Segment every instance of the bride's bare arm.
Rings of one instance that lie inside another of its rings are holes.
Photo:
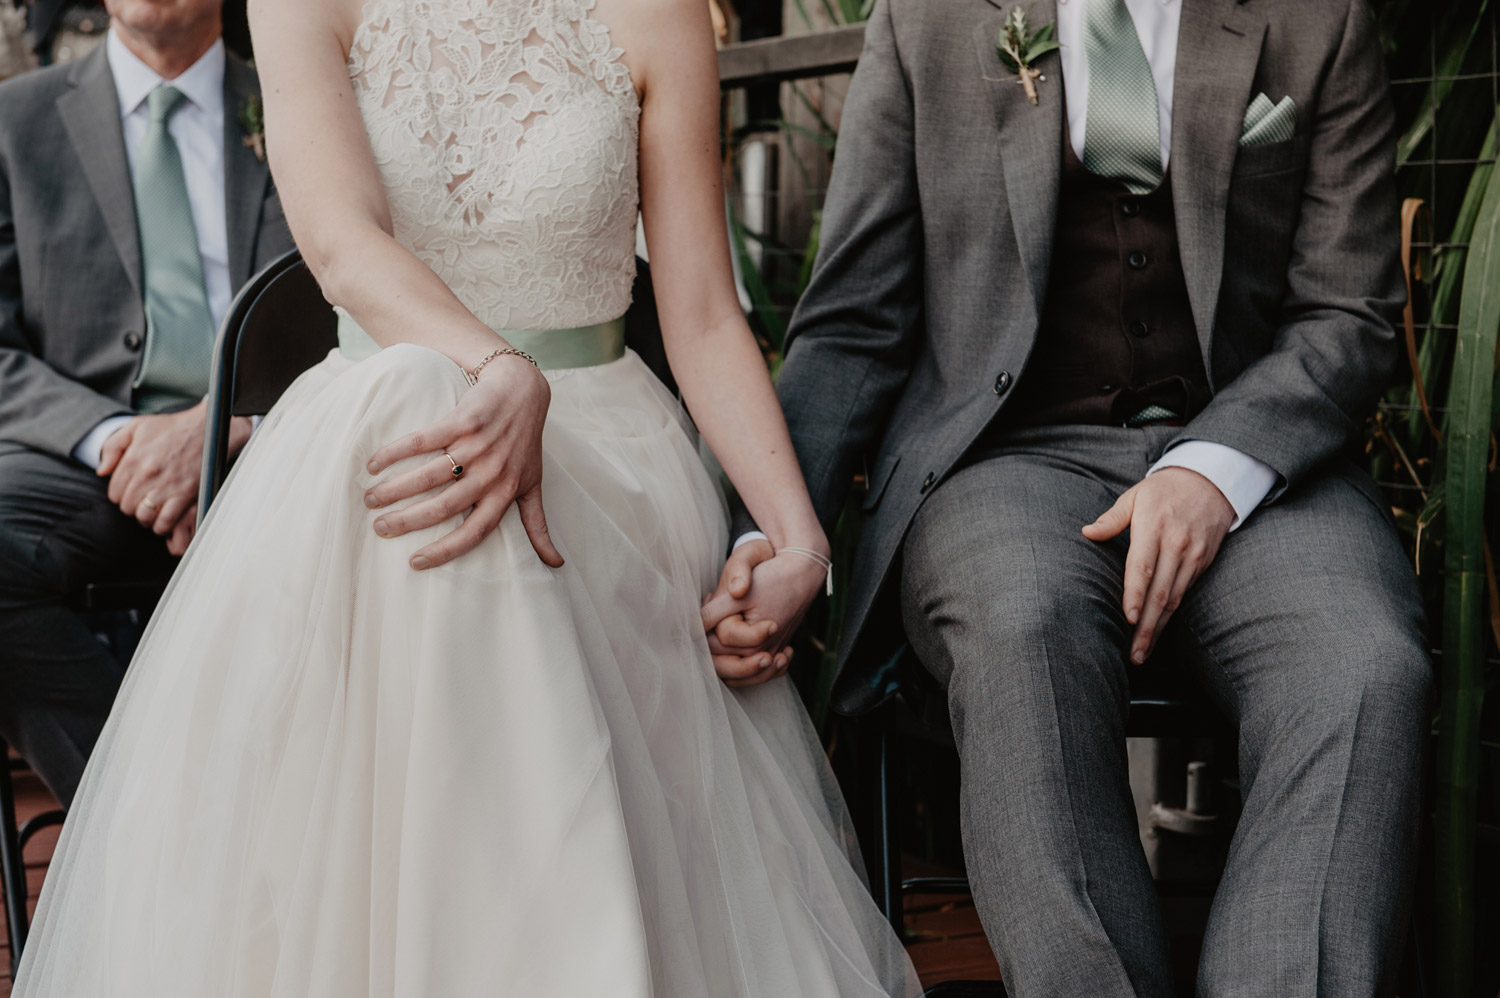
[[[437,350],[469,370],[504,342],[461,304],[439,277],[393,238],[389,211],[347,71],[347,57],[363,0],[251,0],[249,10],[265,104],[266,142],[275,180],[297,243],[328,299],[346,309],[379,344],[411,343]],[[372,489],[367,501],[376,509],[452,481],[438,496],[376,519],[375,530],[392,537],[442,522],[472,507],[462,526],[412,555],[413,568],[435,567],[471,549],[493,530],[514,500],[540,557],[554,567],[563,563],[547,533],[540,496],[542,426],[551,395],[545,378],[524,360],[508,356],[486,366],[481,379],[446,420],[385,447],[371,460],[370,471],[377,474],[403,458],[433,453],[432,461]],[[437,454],[445,449],[467,469],[462,480],[451,481],[451,464]]]
[[[742,313],[732,276],[721,179],[718,78],[707,3],[703,0],[608,0],[599,7],[602,16],[630,20],[613,33],[624,49],[643,96],[640,148],[641,198],[656,295],[668,359],[693,418],[757,522],[776,548],[799,546],[827,553],[829,545],[812,507],[764,360]],[[796,599],[809,601],[824,577],[815,562],[790,557],[786,569],[798,577]]]
[[[265,106],[268,153],[280,196],[299,247],[329,300],[347,309],[373,338],[383,346],[401,342],[416,343],[442,352],[462,366],[471,367],[496,346],[496,336],[460,303],[438,276],[393,239],[390,214],[349,79],[346,61],[362,0],[250,0],[249,9]]]
[[[668,358],[690,412],[753,516],[776,550],[795,545],[828,554],[828,543],[811,504],[778,402],[758,347],[740,309],[730,263],[721,172],[717,66],[706,0],[600,0],[597,12],[610,26],[643,96],[640,146],[641,200],[657,300]],[[710,635],[717,672],[734,686],[762,682],[783,673],[791,658],[786,644],[824,579],[823,569],[809,559],[790,555],[771,559],[755,571],[753,591],[747,579],[738,593],[720,592],[706,610],[707,623],[719,623],[719,635],[733,623],[736,649],[721,645]]]

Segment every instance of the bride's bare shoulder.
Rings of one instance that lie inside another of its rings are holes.
[[[695,61],[712,57],[714,50],[713,29],[709,6],[712,0],[596,0],[592,15],[608,28],[614,45],[623,50],[623,57],[639,90],[646,94],[653,76],[661,76],[660,68],[685,58]]]
[[[248,15],[253,35],[258,39],[282,36],[288,32],[318,32],[331,33],[341,44],[346,51],[364,14],[365,6],[377,0],[247,0]]]

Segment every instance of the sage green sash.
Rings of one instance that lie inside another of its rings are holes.
[[[601,365],[620,359],[625,354],[625,323],[622,317],[586,327],[548,330],[496,330],[511,346],[531,356],[543,371],[569,369]],[[350,316],[340,310],[338,326],[339,351],[350,360],[359,361],[378,353],[381,348]]]

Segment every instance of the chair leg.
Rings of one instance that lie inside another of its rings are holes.
[[[26,846],[37,833],[49,827],[59,826],[65,823],[66,813],[63,809],[55,809],[35,816],[30,819],[20,826],[17,838],[17,844],[23,856]]]
[[[895,784],[894,735],[886,728],[882,728],[878,741],[877,782],[876,795],[878,813],[878,846],[880,877],[879,894],[879,906],[900,939],[905,937],[904,900],[901,872],[901,854],[897,807],[898,793]]]
[[[26,874],[15,816],[14,792],[9,761],[9,748],[4,742],[0,742],[0,791],[0,879],[3,883],[8,939],[11,952],[11,972],[13,977],[18,966],[28,930]]]

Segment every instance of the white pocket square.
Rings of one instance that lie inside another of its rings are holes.
[[[1287,96],[1274,105],[1268,96],[1262,93],[1254,98],[1245,114],[1239,143],[1241,147],[1259,145],[1289,140],[1295,135],[1296,107],[1291,97]]]

